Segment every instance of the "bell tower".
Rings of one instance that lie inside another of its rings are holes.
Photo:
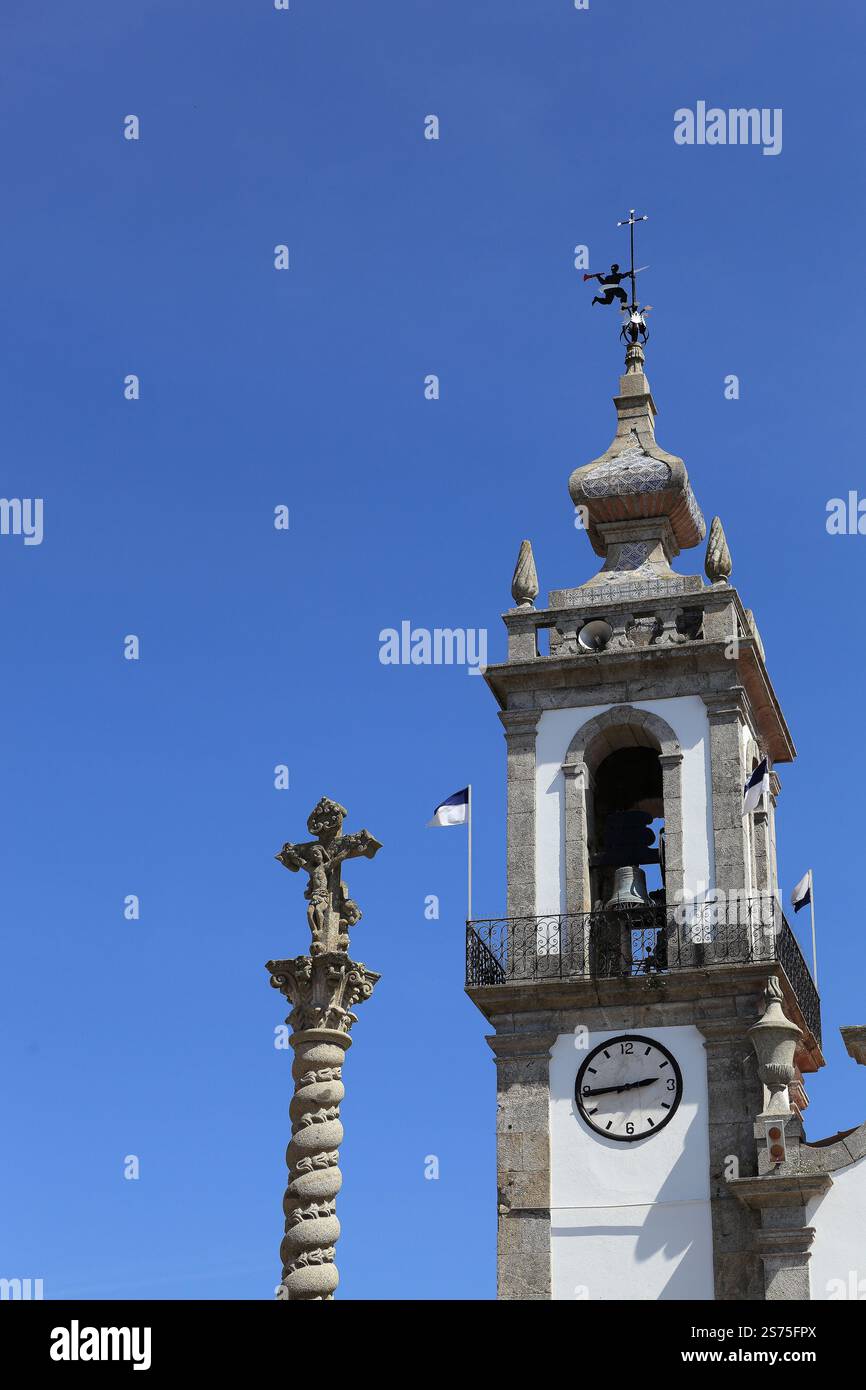
[[[625,325],[626,358],[616,397],[616,433],[607,451],[572,473],[568,490],[602,568],[578,587],[554,589],[541,607],[531,545],[522,544],[505,621],[508,659],[485,672],[504,726],[507,764],[507,917],[467,925],[467,992],[489,1022],[498,1078],[498,1286],[501,1299],[719,1299],[809,1298],[807,1192],[787,1188],[782,1219],[767,1219],[755,1183],[767,1166],[769,1114],[783,1150],[802,1134],[803,1076],[823,1065],[818,992],[780,905],[776,863],[777,766],[794,759],[794,746],[768,674],[756,621],[729,580],[732,562],[718,517],[710,529],[705,578],[674,571],[672,561],[701,544],[707,530],[683,461],[655,441],[656,407],[644,369],[645,321],[633,294]],[[757,769],[756,792],[744,806],[744,787]],[[769,1055],[768,1037],[790,1052]]]

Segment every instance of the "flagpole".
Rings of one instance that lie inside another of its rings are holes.
[[[810,905],[812,940],[813,966],[813,980],[817,989],[818,982],[817,963],[816,940],[815,915],[815,898],[813,876],[813,872],[810,868],[809,872],[810,892]]]
[[[467,923],[472,920],[472,787],[469,783],[468,788],[467,821],[468,865],[467,888]]]

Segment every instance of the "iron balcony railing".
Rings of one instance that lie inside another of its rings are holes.
[[[777,961],[784,969],[808,1028],[821,1044],[820,1000],[814,981],[796,939],[775,896],[734,897],[728,904],[704,903],[671,908],[660,905],[577,914],[479,920],[467,924],[466,953],[466,983],[470,986],[502,985],[512,982],[631,976],[726,964]]]

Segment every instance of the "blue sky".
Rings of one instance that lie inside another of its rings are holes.
[[[741,597],[754,610],[800,759],[782,772],[778,846],[786,891],[811,863],[816,875],[827,1070],[810,1081],[810,1138],[860,1122],[866,1091],[838,1039],[838,1025],[863,1021],[862,844],[863,536],[827,536],[826,501],[865,486],[859,444],[864,16],[851,4],[594,1],[582,12],[568,0],[293,0],[287,13],[262,0],[62,4],[6,0],[2,89],[2,494],[45,499],[44,543],[1,536],[4,749],[2,782],[3,1104],[1,1275],[44,1278],[46,1297],[269,1298],[277,1281],[290,1085],[288,1056],[272,1046],[283,1012],[262,963],[306,948],[302,883],[272,859],[325,792],[385,844],[375,863],[352,864],[345,877],[365,912],[352,948],[383,979],[362,1011],[346,1070],[341,1297],[491,1297],[495,1280],[494,1068],[482,1019],[462,993],[465,832],[423,829],[436,803],[471,779],[475,789],[475,914],[504,910],[504,745],[493,696],[462,668],[382,666],[377,634],[400,623],[489,629],[491,660],[502,659],[511,572],[521,538],[532,537],[542,590],[582,583],[599,565],[573,521],[566,478],[610,442],[621,353],[613,323],[591,308],[571,248],[586,243],[602,266],[624,255],[616,222],[632,205],[651,214],[639,246],[654,323],[648,358],[662,446],[684,457],[705,514],[723,516]],[[783,108],[783,150],[675,145],[673,112],[697,104]],[[139,1155],[141,1179],[123,1180],[124,1155]],[[123,399],[126,374],[140,375],[141,400]],[[290,246],[290,271],[272,268],[277,243]],[[140,636],[141,660],[122,659],[128,633]],[[291,508],[288,533],[272,528],[277,504]],[[440,375],[440,400],[424,400],[426,374]],[[426,115],[439,115],[440,140],[422,138]],[[683,573],[702,571],[698,549],[679,558]],[[128,113],[142,122],[138,142],[122,138]],[[122,916],[130,893],[142,900],[138,923]],[[440,896],[440,920],[424,919],[426,895]],[[278,763],[290,768],[288,791],[273,788]],[[724,399],[729,373],[740,377],[740,400]],[[439,1181],[423,1178],[429,1154],[439,1157]]]

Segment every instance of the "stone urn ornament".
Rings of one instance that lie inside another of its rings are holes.
[[[768,977],[764,998],[764,1011],[758,1021],[748,1030],[758,1061],[758,1075],[765,1088],[764,1115],[790,1116],[791,1108],[788,1088],[796,1079],[794,1060],[797,1045],[802,1037],[801,1031],[783,1012],[783,994],[777,977]]]

